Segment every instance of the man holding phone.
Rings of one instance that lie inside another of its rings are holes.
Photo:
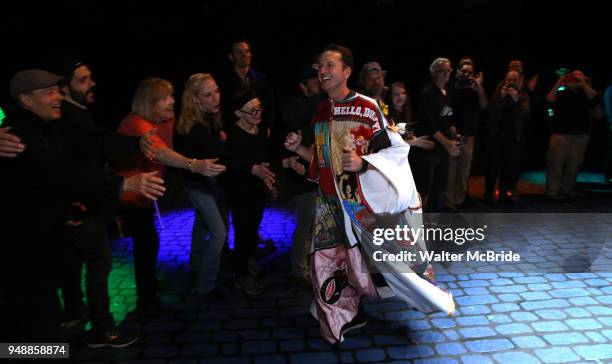
[[[600,95],[592,88],[583,72],[579,70],[575,70],[560,77],[546,97],[547,101],[551,103],[554,109],[549,146],[547,153],[546,180],[546,196],[554,200],[576,196],[576,179],[584,157],[589,141],[593,117],[592,113],[600,103]]]
[[[463,204],[467,193],[467,189],[473,154],[474,144],[474,138],[476,134],[482,111],[487,107],[488,101],[483,86],[483,75],[481,71],[474,77],[474,62],[468,57],[464,57],[458,63],[456,76],[454,82],[449,82],[449,95],[455,118],[454,123],[457,133],[457,146],[461,148],[460,155],[449,158],[449,172],[447,189],[444,198],[445,207],[452,211]]]
[[[530,118],[531,111],[529,94],[527,89],[523,87],[523,82],[517,71],[509,71],[491,98],[488,110],[489,114],[487,125],[488,134],[487,139],[487,169],[485,181],[485,204],[494,205],[495,185],[499,177],[499,195],[498,202],[502,204],[512,203],[510,192],[516,185],[520,174],[520,162],[524,147],[526,135],[525,131]]]

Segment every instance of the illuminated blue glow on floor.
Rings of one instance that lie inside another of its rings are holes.
[[[260,226],[259,233],[261,240],[265,242],[269,240],[273,241],[276,249],[276,253],[286,253],[290,248],[292,235],[296,225],[296,219],[293,211],[289,208],[267,207],[264,212],[263,220]],[[157,228],[160,238],[161,249],[173,250],[173,248],[181,248],[190,245],[192,228],[194,220],[194,213],[193,209],[186,208],[162,213],[162,217],[163,228],[161,228],[158,219],[156,223]],[[230,249],[234,249],[234,227],[231,223],[230,217],[230,226],[228,238],[228,245]],[[183,263],[188,260],[188,256],[184,254],[178,255],[178,262]],[[160,251],[160,259],[163,259],[163,255]],[[260,244],[261,249],[266,245]]]
[[[545,171],[532,171],[528,172],[521,173],[521,179],[527,182],[536,184],[545,185],[546,181],[546,175]],[[604,175],[600,173],[584,172],[580,172],[577,178],[577,183],[598,183],[605,184],[605,179]]]

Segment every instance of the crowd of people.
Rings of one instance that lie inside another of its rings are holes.
[[[521,60],[512,60],[492,95],[486,96],[483,75],[470,57],[460,58],[455,69],[448,58],[435,58],[428,69],[431,79],[411,102],[410,92],[400,80],[386,85],[386,72],[377,61],[366,62],[358,73],[357,91],[347,84],[355,68],[352,51],[332,43],[303,67],[297,81],[302,95],[279,104],[267,76],[253,68],[249,41],[240,38],[231,44],[228,54],[233,68],[226,74],[193,73],[186,81],[176,118],[174,87],[168,80],[152,77],[140,82],[133,96],[131,109],[114,133],[98,125],[91,114],[95,82],[88,64],[64,54],[49,55],[39,68],[17,72],[8,85],[15,105],[7,109],[6,126],[0,127],[0,162],[5,196],[1,221],[9,239],[4,239],[0,277],[9,305],[11,322],[1,334],[8,341],[56,341],[64,328],[88,319],[93,324],[85,339],[90,347],[126,347],[138,341],[138,334],[118,329],[109,310],[108,284],[112,255],[105,222],[119,214],[127,235],[132,236],[138,315],[154,314],[167,309],[159,301],[159,284],[156,274],[159,240],[154,221],[156,200],[165,194],[164,175],[167,167],[182,169],[182,185],[195,211],[189,265],[195,277],[189,294],[198,299],[222,299],[225,293],[218,280],[230,213],[236,232],[231,268],[235,276],[233,286],[250,295],[261,295],[265,289],[258,277],[263,272],[254,256],[266,201],[277,196],[281,186],[294,198],[298,223],[292,239],[290,281],[314,288],[313,314],[320,322],[323,336],[331,342],[341,341],[345,333],[366,323],[359,306],[362,296],[382,296],[386,288],[421,310],[453,310],[439,302],[411,302],[414,276],[402,273],[375,275],[359,265],[363,258],[359,250],[377,212],[408,213],[455,211],[464,205],[477,137],[486,139],[486,168],[484,200],[488,205],[511,203],[525,156],[526,138],[534,113],[546,103],[553,110],[549,148],[546,157],[546,195],[556,201],[576,194],[576,179],[586,151],[593,119],[601,116],[602,98],[581,70],[560,70],[558,80],[544,98],[536,92],[537,76],[527,80]],[[431,267],[426,264],[407,267],[420,278],[427,279]],[[83,301],[80,272],[85,264],[87,306]],[[58,286],[62,291],[63,308],[57,294]],[[439,291],[440,301],[450,297]]]

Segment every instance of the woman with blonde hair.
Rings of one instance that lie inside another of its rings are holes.
[[[210,74],[198,73],[191,76],[186,83],[181,104],[181,112],[177,125],[177,147],[180,152],[191,158],[198,158],[209,161],[212,167],[221,172],[225,170],[225,165],[229,170],[249,175],[254,175],[271,184],[274,176],[264,165],[251,163],[228,150],[224,143],[224,135],[221,129],[220,92],[216,82]],[[222,248],[227,236],[227,230],[218,203],[219,186],[214,176],[205,177],[186,173],[184,180],[184,187],[195,210],[195,217],[192,233],[192,242],[190,258],[190,267],[197,272],[192,293],[196,296],[219,298],[223,293],[215,286],[220,264]]]
[[[144,172],[155,172],[162,179],[166,166],[187,169],[194,173],[210,176],[220,173],[219,169],[212,167],[210,161],[189,159],[173,151],[173,131],[175,121],[173,87],[169,81],[158,78],[149,78],[140,82],[134,95],[130,114],[123,119],[118,128],[119,133],[130,135],[141,135],[155,129],[156,131],[152,138],[152,151],[148,159],[141,155],[112,162],[112,167],[115,172],[125,177]],[[132,236],[133,242],[136,288],[137,292],[137,313],[154,313],[159,311],[158,282],[155,272],[159,245],[159,241],[154,222],[154,211],[151,201],[140,194],[124,191],[120,197],[120,214],[124,221],[126,231]]]

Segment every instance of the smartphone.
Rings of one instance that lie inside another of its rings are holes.
[[[457,145],[457,147],[462,147],[466,144],[468,140],[466,136],[462,135],[459,139]]]

